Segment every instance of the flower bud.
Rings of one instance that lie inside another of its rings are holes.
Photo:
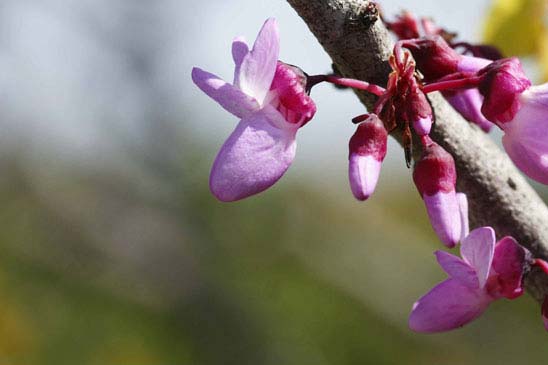
[[[456,179],[456,171],[454,161],[451,155],[436,143],[432,142],[425,147],[422,156],[415,166],[413,177],[416,186],[424,201],[430,221],[434,230],[442,242],[449,247],[454,247],[461,237],[461,217],[459,204],[455,189]]]
[[[432,124],[432,115],[433,115],[431,107],[424,93],[417,87],[412,88],[406,101],[407,108],[406,113],[410,122],[411,122],[416,133],[420,136],[428,135],[430,132]]]
[[[417,64],[417,67],[424,76],[426,81],[432,81],[457,72],[470,73],[475,73],[486,66],[491,63],[491,60],[483,58],[468,56],[460,54],[453,49],[440,35],[436,36],[429,36],[411,40],[403,41],[402,45],[406,48],[410,50]]]
[[[349,141],[349,180],[351,189],[354,196],[359,200],[366,200],[373,192],[376,186],[379,176],[382,162],[386,155],[388,134],[382,121],[375,114],[371,114],[367,120],[359,125],[356,131]]]
[[[525,75],[520,62],[516,57],[497,60],[493,62],[478,72],[478,75],[484,77],[478,88],[481,93],[485,97],[481,112],[491,121],[500,125],[504,129],[501,125],[512,120],[520,108],[520,102],[519,100],[521,93],[531,86],[531,82]]]
[[[462,56],[452,49],[441,36],[429,36],[418,39],[403,41],[402,45],[406,48],[410,50],[417,64],[417,68],[422,72],[426,81],[434,80],[440,78],[458,71],[458,65]]]

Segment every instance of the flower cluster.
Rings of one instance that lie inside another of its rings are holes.
[[[279,180],[290,166],[295,156],[297,131],[314,117],[316,106],[310,95],[312,87],[323,82],[366,91],[379,97],[370,113],[355,117],[356,131],[350,139],[348,174],[351,191],[358,200],[367,200],[374,192],[387,151],[387,135],[397,131],[402,138],[407,167],[411,167],[413,146],[420,148],[420,156],[414,165],[413,180],[424,203],[433,229],[442,243],[451,249],[460,242],[461,258],[442,251],[436,252],[437,260],[450,277],[414,303],[409,322],[410,328],[419,332],[437,332],[457,328],[477,318],[492,301],[501,298],[514,299],[523,293],[523,275],[531,265],[538,265],[548,273],[548,264],[538,259],[532,259],[530,253],[511,237],[505,237],[497,242],[494,230],[489,227],[478,228],[469,233],[467,195],[456,191],[457,172],[452,155],[429,137],[435,117],[426,94],[438,91],[467,119],[488,132],[494,124],[504,131],[503,144],[509,156],[524,173],[536,180],[548,185],[548,85],[532,86],[516,58],[502,58],[492,48],[453,42],[455,35],[438,27],[429,19],[418,20],[409,13],[405,13],[387,26],[402,40],[397,42],[389,61],[392,71],[385,87],[334,75],[308,75],[300,69],[279,60],[279,38],[276,20],[267,19],[251,49],[240,36],[233,41],[232,52],[235,67],[233,84],[198,68],[192,69],[192,79],[199,88],[240,120],[238,124],[221,148],[213,164],[210,176],[210,190],[220,201],[235,201],[262,192]],[[548,298],[543,306],[543,317],[548,330]]]

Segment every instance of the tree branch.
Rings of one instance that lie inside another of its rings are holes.
[[[499,236],[511,235],[532,252],[535,257],[548,259],[548,208],[509,159],[486,134],[463,119],[437,92],[429,96],[437,119],[430,136],[449,152],[455,159],[458,175],[457,190],[467,193],[469,201],[471,227],[492,226]],[[371,1],[349,0],[287,0],[304,20],[344,77],[350,77],[385,86],[390,69],[387,60],[392,51],[393,43],[386,29],[380,20],[376,6]],[[540,301],[548,294],[548,278],[539,270],[534,268],[525,276],[526,290],[536,299]],[[357,92],[358,98],[370,108],[374,100],[369,94]]]

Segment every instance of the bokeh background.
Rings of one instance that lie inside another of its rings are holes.
[[[441,335],[418,335],[406,328],[411,304],[444,276],[431,253],[441,247],[430,227],[398,145],[392,142],[376,194],[364,204],[353,200],[346,179],[347,140],[355,129],[348,120],[364,111],[351,92],[320,85],[312,92],[319,108],[315,119],[299,132],[299,150],[293,166],[277,185],[260,195],[236,203],[222,204],[210,195],[207,184],[210,165],[219,147],[237,122],[190,83],[190,67],[197,65],[228,79],[232,76],[231,39],[238,34],[253,40],[264,19],[275,15],[281,28],[281,59],[313,73],[329,72],[329,60],[301,20],[284,1],[246,0],[183,1],[179,0],[0,0],[0,330],[0,364],[186,365],[253,364],[275,365],[426,364],[544,364],[548,355],[548,336],[542,327],[538,305],[529,297],[494,303],[480,319],[462,329]],[[484,34],[514,50],[508,37],[497,37],[506,27],[503,15],[525,13],[519,6],[536,1],[498,1],[494,19],[490,0],[379,1],[388,16],[404,8],[430,17],[469,40],[479,41]],[[542,78],[542,65],[534,56],[525,61],[531,78]],[[546,200],[548,189],[535,185]],[[545,25],[544,12],[533,13]]]

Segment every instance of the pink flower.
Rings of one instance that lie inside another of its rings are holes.
[[[548,84],[533,86],[525,75],[517,58],[510,58],[496,61],[478,73],[485,76],[479,88],[485,98],[482,111],[486,117],[496,123],[504,132],[503,145],[509,156],[518,168],[531,178],[544,184],[548,184]]]
[[[210,190],[220,201],[235,201],[263,191],[274,184],[287,171],[295,156],[297,130],[312,118],[316,110],[315,105],[306,92],[306,76],[301,70],[278,61],[279,49],[279,36],[276,20],[268,19],[263,25],[251,50],[242,38],[236,38],[232,45],[232,55],[235,63],[234,82],[230,84],[212,74],[197,68],[192,69],[192,79],[197,86],[229,112],[241,119],[234,131],[228,138],[217,155],[210,174]]]
[[[415,166],[413,177],[416,186],[424,201],[430,221],[434,230],[442,242],[448,247],[454,247],[461,238],[467,228],[468,220],[466,196],[463,194],[459,197],[455,190],[456,178],[456,170],[452,156],[441,147],[433,141],[429,141],[424,147],[423,154]]]
[[[355,133],[351,138],[349,144],[349,181],[352,192],[357,200],[366,200],[373,192],[376,186],[379,176],[382,162],[386,156],[387,148],[387,140],[388,134],[381,120],[375,114],[371,114],[367,120],[359,125]]]
[[[519,97],[519,101],[520,107],[513,119],[509,122],[501,124],[504,134],[502,141],[506,152],[518,168],[531,178],[544,184],[548,184],[548,84],[544,84],[537,86],[533,86],[524,91]]]
[[[461,243],[461,253],[462,259],[446,252],[438,251],[435,254],[439,264],[450,277],[436,286],[414,304],[409,320],[409,326],[413,331],[428,333],[447,331],[463,326],[481,315],[491,302],[500,298],[514,299],[523,293],[522,276],[526,260],[526,251],[510,236],[505,237],[495,244],[495,231],[490,227],[482,227],[472,231]]]

